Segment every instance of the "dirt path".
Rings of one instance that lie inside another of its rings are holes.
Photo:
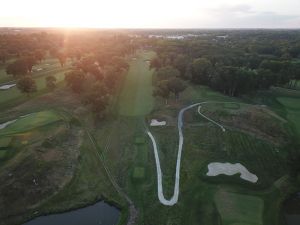
[[[146,132],[151,140],[152,142],[154,153],[156,165],[157,175],[157,182],[158,198],[160,202],[164,205],[166,205],[171,206],[177,203],[179,194],[180,169],[182,152],[183,148],[183,144],[184,138],[182,130],[183,124],[183,118],[184,112],[188,110],[197,106],[198,106],[198,112],[201,116],[220,127],[224,133],[225,129],[221,124],[220,124],[216,122],[204,115],[200,112],[201,106],[201,105],[211,103],[220,103],[218,102],[203,102],[199,103],[196,103],[188,106],[180,110],[179,114],[178,115],[178,124],[177,122],[178,129],[179,141],[176,166],[175,178],[175,182],[173,195],[168,201],[164,196],[163,192],[162,179],[162,174],[159,157],[158,151],[157,144],[154,137],[150,131],[148,129]]]

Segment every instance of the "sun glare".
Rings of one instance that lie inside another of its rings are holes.
[[[59,8],[52,4],[48,6],[47,13],[43,15],[37,15],[41,20],[39,21],[40,25],[52,26],[59,27],[109,27],[118,25],[119,21],[124,21],[124,11],[125,11],[123,7],[115,7],[114,1],[106,1],[89,0],[76,3],[62,2]],[[56,12],[53,16],[52,12]]]
[[[147,25],[156,20],[155,18],[147,19],[151,17],[154,6],[145,6],[148,10],[140,10],[145,2],[136,0],[124,1],[117,0],[107,1],[92,0],[78,1],[61,1],[57,0],[47,1],[38,1],[34,0],[22,1],[12,0],[11,2],[5,3],[7,11],[1,12],[1,17],[5,16],[18,19],[24,17],[23,26],[33,25],[31,26],[66,27],[136,27],[143,26],[143,24]],[[18,8],[13,7],[13,3],[18,4]],[[159,9],[155,11],[159,13]]]
[[[1,16],[7,16],[19,20],[21,18],[21,26],[63,27],[95,27],[112,28],[157,27],[161,27],[162,26],[169,27],[173,26],[174,21],[182,21],[182,18],[186,17],[192,13],[195,13],[195,9],[181,3],[182,2],[167,0],[162,2],[158,0],[153,0],[148,3],[146,1],[134,0],[130,0],[126,1],[118,0],[102,1],[98,0],[64,1],[58,0],[46,1],[30,0],[26,1],[12,0],[5,4],[6,11],[1,12]],[[18,4],[18,8],[13,7]]]

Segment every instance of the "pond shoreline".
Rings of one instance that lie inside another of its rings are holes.
[[[119,214],[118,222],[114,225],[121,225],[121,219],[125,220],[124,219],[125,215],[127,220],[126,212],[126,208],[128,207],[123,207],[118,203],[108,199],[101,197],[103,198],[98,198],[94,200],[90,201],[86,203],[80,203],[69,207],[65,207],[65,209],[59,210],[61,209],[48,210],[50,211],[44,210],[39,211],[37,210],[33,210],[31,211],[31,215],[23,219],[24,220],[20,223],[16,223],[15,225],[22,225],[34,220],[40,217],[55,215],[61,215],[65,213],[70,213],[74,211],[83,209],[85,208],[94,206],[99,203],[103,203],[118,210]]]

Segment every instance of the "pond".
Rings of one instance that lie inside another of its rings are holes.
[[[24,225],[67,225],[65,224],[72,225],[116,225],[119,219],[120,213],[118,209],[102,201],[93,205],[83,208],[63,213],[44,216],[38,217],[28,222],[23,224]]]
[[[284,203],[284,214],[285,220],[287,225],[299,225],[300,223],[300,192],[296,194],[295,194]]]

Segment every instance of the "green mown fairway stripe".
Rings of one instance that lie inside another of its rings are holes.
[[[130,68],[126,78],[120,98],[119,103],[119,114],[126,116],[138,116],[145,115],[151,112],[154,102],[152,95],[152,77],[153,71],[149,69],[149,64],[145,60],[149,59],[154,56],[154,53],[138,53],[136,60],[132,60],[130,64]]]
[[[33,113],[23,117],[17,118],[16,122],[9,125],[5,128],[1,130],[0,131],[0,135],[9,135],[17,133],[21,133],[35,128],[61,120],[62,118],[60,117],[55,113],[51,111],[40,111],[42,112]]]
[[[228,192],[219,190],[215,195],[215,203],[222,220],[222,224],[231,225],[236,224],[259,225],[263,225],[262,219],[264,204],[263,200],[258,197]]]
[[[276,99],[283,105],[284,105],[287,111],[287,118],[294,126],[299,137],[300,137],[300,100],[297,98],[279,97]]]

